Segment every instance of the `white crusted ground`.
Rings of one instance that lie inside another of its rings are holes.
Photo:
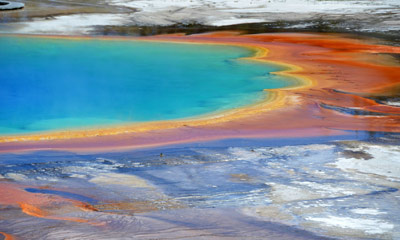
[[[134,14],[135,19],[141,24],[159,24],[173,23],[187,21],[194,21],[205,24],[214,25],[226,25],[257,21],[262,22],[269,22],[271,19],[268,13],[279,13],[282,15],[274,20],[296,18],[303,14],[349,14],[374,12],[379,10],[384,11],[395,6],[399,6],[399,2],[391,0],[381,0],[377,1],[363,0],[338,1],[310,0],[243,0],[228,1],[224,0],[110,0],[111,4],[141,9],[139,13]]]
[[[316,144],[300,146],[290,146],[270,148],[231,148],[229,152],[235,161],[258,162],[264,162],[268,167],[260,167],[258,171],[265,171],[265,176],[271,179],[265,182],[270,188],[267,197],[273,201],[271,205],[249,207],[242,210],[245,214],[258,217],[272,221],[278,221],[288,224],[301,225],[308,229],[315,229],[328,235],[345,237],[351,239],[367,238],[376,239],[395,239],[399,238],[400,223],[397,219],[400,197],[398,190],[400,183],[400,147],[396,145],[387,145],[362,142],[342,142],[338,145],[324,144]]]
[[[394,178],[398,180],[400,179],[400,146],[387,146],[367,144],[365,143],[357,146],[348,148],[349,151],[358,152],[363,152],[370,155],[372,157],[366,160],[364,159],[360,159],[349,157],[342,157],[338,158],[334,165],[341,170],[346,171],[362,173],[378,175],[382,177],[389,178]]]
[[[346,217],[332,216],[327,217],[311,217],[306,220],[313,221],[318,222],[318,223],[334,227],[337,227],[345,229],[349,229],[358,231],[362,231],[369,234],[382,234],[386,233],[390,231],[394,228],[394,225],[382,220],[376,219],[370,219],[354,218]]]
[[[14,28],[8,31],[10,32],[28,34],[86,34],[93,30],[95,26],[122,25],[128,23],[127,15],[123,14],[76,14],[74,15],[58,16],[51,19],[36,19],[35,21],[15,24],[13,24]]]
[[[270,0],[234,0],[230,1],[224,0],[105,0],[111,5],[125,7],[136,8],[138,12],[130,13],[108,14],[79,14],[36,19],[32,22],[12,23],[6,23],[0,24],[0,32],[40,34],[90,34],[98,26],[105,26],[109,25],[118,26],[124,25],[147,26],[155,25],[162,26],[178,24],[187,24],[194,23],[206,25],[221,26],[248,23],[269,23],[287,21],[292,22],[286,28],[301,28],[313,26],[327,20],[332,20],[336,21],[349,20],[348,24],[340,27],[346,29],[354,29],[358,31],[400,31],[400,1],[394,0]]]

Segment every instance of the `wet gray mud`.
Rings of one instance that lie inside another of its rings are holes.
[[[59,215],[97,221],[101,225],[37,218],[23,214],[17,207],[3,206],[0,212],[0,229],[23,239],[66,239],[141,239],[331,239],[400,239],[400,193],[400,148],[397,134],[371,133],[359,133],[352,138],[332,140],[328,138],[288,140],[249,140],[241,139],[174,146],[164,148],[120,153],[86,154],[41,151],[33,153],[0,155],[2,182],[25,185],[25,191],[52,197],[56,196],[79,201],[92,206],[97,211],[66,211]]]

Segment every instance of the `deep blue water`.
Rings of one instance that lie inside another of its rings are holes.
[[[21,134],[40,131],[97,126],[159,120],[178,119],[239,107],[259,101],[264,96],[263,89],[279,88],[291,84],[288,80],[269,73],[281,69],[275,66],[239,59],[253,54],[252,50],[244,48],[231,46],[127,41],[101,40],[77,40],[21,37],[0,36],[0,134]]]

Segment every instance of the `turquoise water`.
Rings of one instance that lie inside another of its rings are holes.
[[[184,118],[242,106],[256,102],[263,97],[262,89],[283,87],[291,84],[285,79],[269,73],[280,69],[276,66],[237,59],[254,54],[250,49],[231,46],[148,42],[130,41],[84,40],[52,39],[2,36],[0,40],[0,134],[18,134],[51,130],[88,127],[138,122]]]

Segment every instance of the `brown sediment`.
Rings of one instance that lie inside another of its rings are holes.
[[[381,58],[378,53],[400,53],[400,47],[378,45],[348,38],[340,35],[326,34],[271,34],[241,35],[236,32],[218,32],[187,36],[177,35],[165,35],[142,38],[134,38],[135,40],[176,42],[200,44],[221,44],[247,47],[255,50],[255,55],[246,59],[282,65],[287,69],[273,74],[283,75],[293,79],[294,86],[282,89],[266,90],[267,94],[265,100],[257,104],[242,108],[193,119],[144,123],[105,129],[97,129],[78,131],[53,132],[33,135],[0,137],[0,152],[47,149],[60,149],[80,151],[105,151],[157,146],[168,144],[235,138],[307,137],[345,134],[344,130],[381,131],[386,132],[400,132],[400,108],[383,104],[366,97],[385,95],[392,89],[398,89],[400,82],[400,66],[385,63],[387,56]],[[101,39],[133,40],[130,38],[119,38],[105,37]],[[370,60],[374,53],[374,61]]]
[[[243,173],[239,173],[237,174],[231,174],[230,176],[232,181],[235,182],[250,182],[254,179],[248,175]]]
[[[108,203],[94,206],[101,211],[108,212],[117,213],[120,211],[124,214],[131,214],[140,213],[159,210],[156,203],[155,203],[151,201],[137,201],[133,202],[124,202]]]

